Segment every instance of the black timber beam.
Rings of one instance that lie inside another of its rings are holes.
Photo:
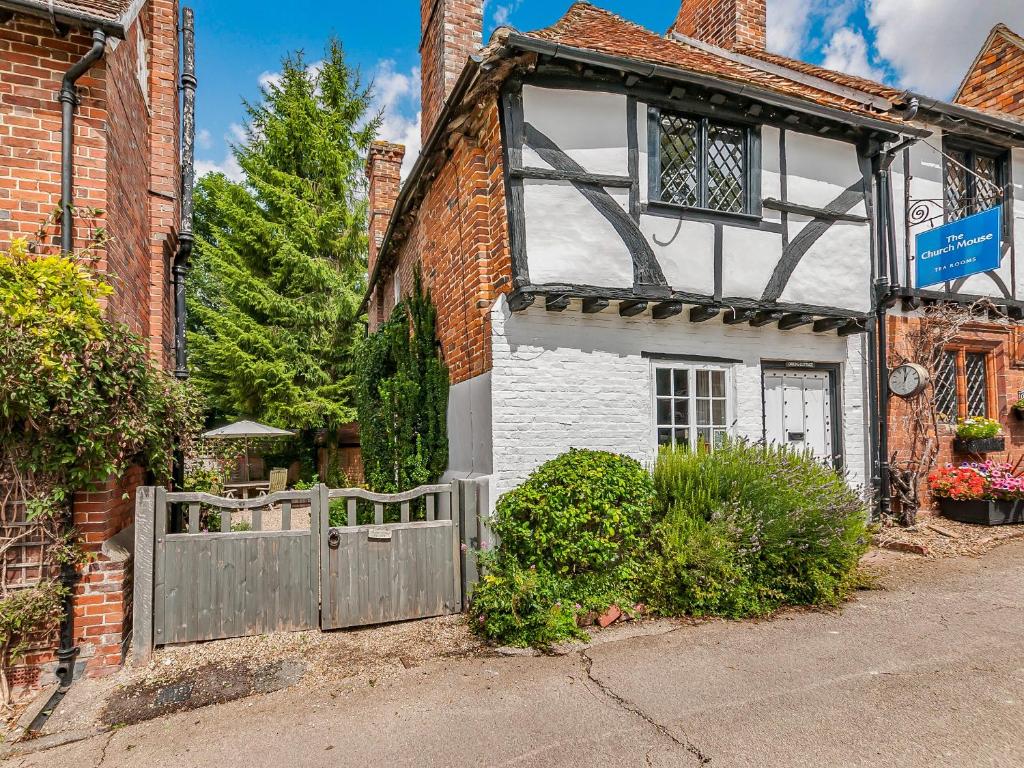
[[[713,318],[720,314],[720,309],[716,307],[706,306],[699,306],[691,308],[689,315],[690,321],[695,323],[704,322]]]
[[[546,310],[550,312],[561,312],[568,308],[571,300],[569,296],[561,295],[550,295],[546,297],[545,304]]]
[[[678,315],[682,312],[683,306],[682,302],[676,301],[665,301],[655,305],[652,310],[652,317],[657,320],[666,319]]]
[[[606,309],[609,305],[609,300],[604,298],[593,297],[583,298],[582,305],[582,311],[586,314],[591,314],[598,313]]]
[[[748,322],[753,327],[762,327],[773,323],[783,317],[782,313],[774,311],[758,311],[751,316]]]
[[[800,313],[790,313],[782,316],[779,320],[778,326],[780,330],[789,330],[806,325],[811,324],[814,319],[812,315]]]
[[[862,333],[865,333],[867,329],[865,321],[861,320],[850,320],[838,329],[838,335],[841,337],[845,337]]]
[[[641,314],[647,309],[648,304],[647,300],[631,299],[620,302],[619,307],[619,314],[623,317],[632,317]]]
[[[536,297],[534,293],[515,292],[510,295],[508,300],[510,309],[514,312],[520,312],[532,306]]]
[[[736,325],[746,323],[750,321],[754,314],[753,310],[733,309],[728,309],[723,316],[723,323],[727,325]]]
[[[836,330],[848,321],[844,318],[824,318],[814,321],[812,328],[815,333],[821,333]]]

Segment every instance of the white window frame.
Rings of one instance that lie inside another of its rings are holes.
[[[696,450],[698,443],[698,426],[696,422],[697,399],[696,394],[696,371],[719,371],[724,373],[725,401],[725,423],[722,428],[727,438],[733,438],[735,434],[736,393],[734,383],[734,365],[690,360],[677,360],[652,358],[650,368],[651,406],[651,430],[652,440],[656,451],[661,448],[658,436],[659,427],[658,418],[658,406],[657,371],[663,369],[688,371],[690,392],[688,397],[689,421],[689,450]],[[710,448],[714,448],[713,436]],[[676,437],[673,432],[673,445]]]

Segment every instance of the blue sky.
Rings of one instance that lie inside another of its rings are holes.
[[[243,114],[241,98],[258,99],[261,79],[274,74],[284,53],[303,49],[311,62],[319,58],[331,34],[342,39],[350,60],[376,83],[378,105],[386,110],[383,138],[410,144],[408,167],[418,150],[418,79],[419,0],[332,0],[291,0],[285,3],[232,0],[190,0],[196,11],[198,75],[198,169],[202,172],[217,169],[236,175],[228,145],[237,139]],[[990,29],[999,20],[1024,33],[1024,0],[768,0],[769,49],[945,98],[950,96]],[[571,0],[485,0],[485,38],[502,22],[526,31],[553,23],[568,8]],[[667,30],[679,7],[679,0],[594,0],[597,4],[658,32]]]

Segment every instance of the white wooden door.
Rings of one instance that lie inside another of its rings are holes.
[[[765,370],[764,375],[765,437],[769,444],[783,444],[798,450],[809,450],[826,462],[833,461],[833,433],[831,391],[831,377],[827,371],[786,370]]]

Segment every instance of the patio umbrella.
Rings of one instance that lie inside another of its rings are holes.
[[[283,438],[294,438],[294,432],[277,428],[252,421],[243,420],[202,433],[202,439],[234,439],[243,441],[245,454],[245,482],[249,482],[249,440],[254,439]]]

